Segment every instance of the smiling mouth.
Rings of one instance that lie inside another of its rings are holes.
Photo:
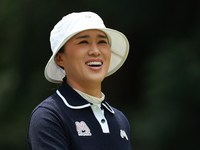
[[[86,65],[93,67],[99,67],[104,63],[100,62],[87,62]]]

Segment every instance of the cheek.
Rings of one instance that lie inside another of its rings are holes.
[[[68,55],[66,57],[66,62],[65,63],[68,68],[70,68],[70,70],[76,70],[81,67],[81,66],[83,63],[83,57],[80,56],[82,56],[80,52],[78,53],[68,53]]]
[[[111,54],[111,50],[110,49],[106,51],[106,57],[110,62]]]
[[[111,50],[109,50],[109,59],[111,56]]]
[[[107,69],[108,69],[110,65],[111,54],[111,50],[109,49],[107,50],[106,50],[104,54],[104,58],[106,63],[105,62]]]

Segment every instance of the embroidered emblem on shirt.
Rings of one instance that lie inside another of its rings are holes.
[[[125,131],[124,130],[120,130],[120,134],[122,138],[126,138],[127,141],[128,139],[128,137]]]
[[[75,123],[77,131],[79,136],[91,136],[92,135],[89,128],[88,127],[84,121],[78,122],[77,120]]]

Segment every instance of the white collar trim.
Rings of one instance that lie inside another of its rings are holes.
[[[90,103],[80,106],[71,106],[67,101],[58,90],[56,92],[63,101],[67,107],[68,105],[69,108],[76,109],[80,109],[85,108],[91,106],[91,104]]]
[[[80,109],[92,106],[94,104],[89,103],[81,106],[73,106],[69,104],[65,98],[59,91],[58,89],[56,92],[58,95],[63,101],[67,107],[74,109]],[[107,108],[110,112],[114,114],[115,113],[113,109],[111,108],[107,102],[101,104],[103,105],[103,106]]]

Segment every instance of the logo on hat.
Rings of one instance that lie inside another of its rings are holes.
[[[91,16],[89,15],[84,16],[87,18],[91,18]]]
[[[125,131],[124,130],[120,130],[120,134],[122,138],[126,138],[127,141],[128,139],[128,137]]]
[[[92,135],[89,128],[88,127],[84,121],[78,122],[77,120],[75,123],[77,131],[79,136],[91,136]]]

